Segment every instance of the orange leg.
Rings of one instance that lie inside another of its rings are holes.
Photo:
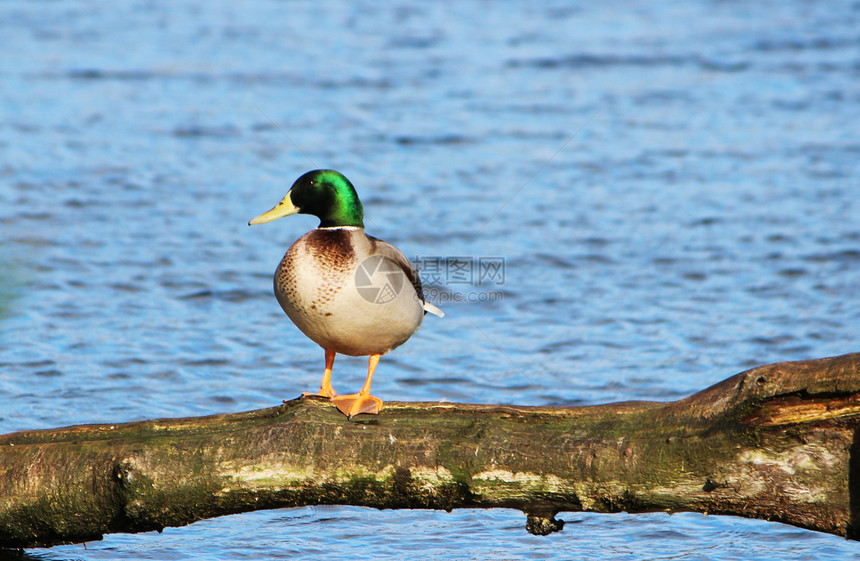
[[[363,387],[358,394],[354,394],[331,398],[336,407],[350,419],[356,415],[363,413],[372,414],[378,414],[381,408],[383,403],[380,399],[370,395],[370,389],[373,376],[380,359],[381,354],[372,354],[369,358],[369,365],[367,378]]]
[[[303,396],[310,396],[314,395],[322,397],[332,398],[337,395],[333,388],[331,383],[332,369],[336,354],[335,351],[325,349],[325,368],[320,390],[317,394],[312,394],[304,391]]]

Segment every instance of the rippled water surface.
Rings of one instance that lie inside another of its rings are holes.
[[[428,319],[411,341],[384,358],[373,383],[382,399],[576,405],[635,399],[675,400],[754,365],[860,351],[860,196],[860,4],[853,2],[653,2],[638,4],[547,2],[374,3],[370,2],[7,2],[0,4],[0,420],[0,431],[238,411],[270,406],[319,384],[323,353],[286,320],[272,295],[271,274],[288,244],[317,223],[305,215],[249,230],[247,220],[272,206],[300,173],[319,166],[340,169],[354,182],[364,202],[368,230],[423,262],[429,291],[448,316]],[[249,513],[139,536],[113,535],[98,543],[30,552],[37,559],[308,559],[370,555],[380,558],[493,559],[589,556],[616,559],[843,559],[860,555],[860,545],[834,537],[761,521],[699,516],[562,514],[570,525],[547,539],[526,535],[522,513],[506,511],[390,512],[328,507]],[[435,258],[478,264],[480,259],[504,259],[504,278],[463,278],[430,270]],[[340,358],[334,371],[337,388],[360,388],[365,360]]]

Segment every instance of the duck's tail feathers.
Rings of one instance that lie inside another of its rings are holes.
[[[434,305],[428,302],[424,302],[423,306],[425,313],[429,313],[441,318],[445,316],[444,312],[440,309]]]

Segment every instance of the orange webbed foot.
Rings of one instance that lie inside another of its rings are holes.
[[[335,397],[331,399],[338,409],[350,419],[359,414],[378,414],[382,407],[383,403],[380,399],[369,394],[358,393],[344,396]]]

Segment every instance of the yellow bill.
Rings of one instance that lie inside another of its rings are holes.
[[[274,207],[270,210],[254,218],[249,222],[249,226],[273,221],[283,217],[295,214],[299,212],[299,208],[292,203],[290,196],[290,192],[288,192],[284,198]]]

